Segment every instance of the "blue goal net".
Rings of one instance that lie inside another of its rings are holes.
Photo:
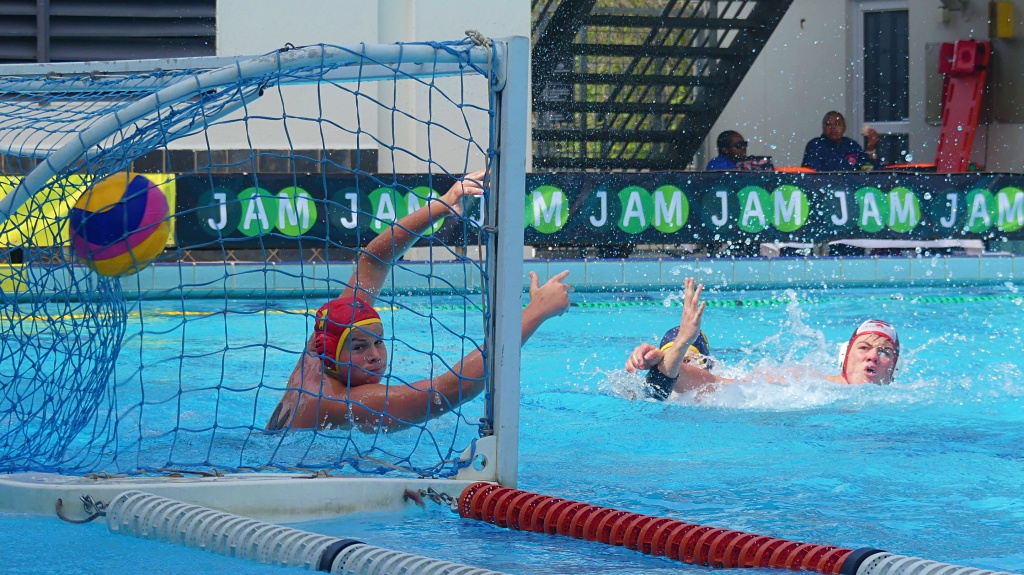
[[[476,349],[488,359],[493,316],[493,207],[499,152],[501,50],[467,40],[443,43],[290,47],[257,57],[121,63],[77,68],[74,64],[6,66],[0,76],[0,418],[0,471],[138,475],[288,470],[446,477],[469,465],[477,440],[491,431],[491,364],[453,397],[430,387]],[[342,376],[320,379],[323,371],[354,359],[358,336],[376,337],[388,356],[377,376],[383,398],[356,397]],[[353,290],[370,297],[381,331],[353,323],[316,348],[317,334],[339,327],[317,314],[325,303]],[[483,169],[479,194],[466,194],[454,209],[437,204],[471,172]],[[391,262],[366,248],[375,237],[412,236]],[[362,261],[386,264],[379,293],[359,279]],[[281,411],[289,394],[313,413],[311,425]],[[428,400],[412,417],[397,409],[418,393]],[[293,384],[312,376],[306,361],[318,366],[319,391]],[[426,225],[404,225],[416,213],[428,213]],[[333,401],[329,420],[317,410]]]

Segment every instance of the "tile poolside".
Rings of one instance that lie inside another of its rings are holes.
[[[523,261],[522,289],[529,289],[529,271],[535,271],[542,283],[561,270],[571,271],[566,282],[581,290],[675,289],[690,275],[710,288],[751,287],[774,288],[831,285],[857,286],[912,285],[945,285],[951,283],[1002,283],[1024,277],[1024,256],[996,254],[984,256],[894,257],[744,258],[680,258],[597,260],[552,260],[530,259]],[[153,264],[135,275],[121,279],[126,297],[141,294],[151,297],[241,297],[258,293],[281,297],[326,296],[342,292],[351,275],[353,266],[347,262],[289,262],[285,263],[239,262]],[[456,261],[401,261],[395,268],[384,290],[415,292],[430,290],[462,292],[481,290],[481,269],[475,265]],[[42,270],[51,291],[71,288],[84,293],[95,289],[95,275],[76,271],[72,277],[68,270]],[[22,289],[9,280],[3,285],[8,292],[21,293]]]

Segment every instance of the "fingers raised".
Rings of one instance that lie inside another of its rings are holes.
[[[551,283],[553,282],[558,283],[562,283],[565,278],[570,274],[570,270],[565,270],[555,275],[549,279],[547,283]],[[571,286],[566,286],[567,288],[572,289]],[[533,274],[533,272],[530,273]]]

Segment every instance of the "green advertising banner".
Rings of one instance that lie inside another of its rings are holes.
[[[949,175],[882,172],[840,174],[795,174],[755,172],[667,172],[632,174],[562,173],[528,175],[524,199],[526,244],[539,246],[552,245],[668,244],[735,241],[824,241],[834,239],[1024,239],[1024,175],[982,173]],[[202,177],[178,177],[176,240],[180,247],[199,248],[225,242],[241,247],[284,247],[325,244],[360,246],[401,217],[444,193],[454,181],[446,176],[417,175],[377,177],[346,175],[213,175]],[[480,232],[482,199],[473,198],[465,208],[469,221],[442,220],[430,232],[439,240],[455,245]]]
[[[970,239],[1019,238],[1024,224],[1024,176],[1000,174],[961,174],[951,175],[894,173],[802,174],[724,172],[720,173],[554,174],[528,178],[526,209],[527,243],[535,245],[642,243],[679,243],[727,241],[822,241],[832,239]]]
[[[278,248],[331,245],[352,247],[364,244],[399,219],[424,205],[429,197],[437,198],[453,184],[450,177],[421,175],[380,178],[347,176],[229,175],[194,176],[188,175],[176,179],[176,244],[187,249],[199,249],[227,244],[233,248]],[[443,227],[448,218],[437,222],[426,234],[433,234]],[[479,209],[474,206],[474,216],[479,219]],[[450,230],[447,234],[452,242],[455,232]],[[463,231],[465,226],[449,226]]]

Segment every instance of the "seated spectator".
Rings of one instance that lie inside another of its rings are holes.
[[[856,141],[844,136],[846,128],[845,119],[839,112],[829,111],[822,120],[822,135],[809,141],[806,146],[802,166],[818,171],[849,171],[878,169],[877,157],[878,133],[873,129],[865,127],[865,135],[868,139],[866,152]]]
[[[706,169],[710,171],[723,170],[738,170],[751,171],[774,170],[770,157],[761,156],[746,156],[748,142],[744,140],[742,135],[735,131],[729,130],[721,133],[717,138],[716,143],[720,155],[708,162]]]
[[[716,143],[719,155],[711,160],[706,167],[707,170],[732,170],[736,169],[737,160],[743,158],[746,154],[748,144],[744,139],[742,135],[735,131],[729,130],[721,133],[717,138]]]

